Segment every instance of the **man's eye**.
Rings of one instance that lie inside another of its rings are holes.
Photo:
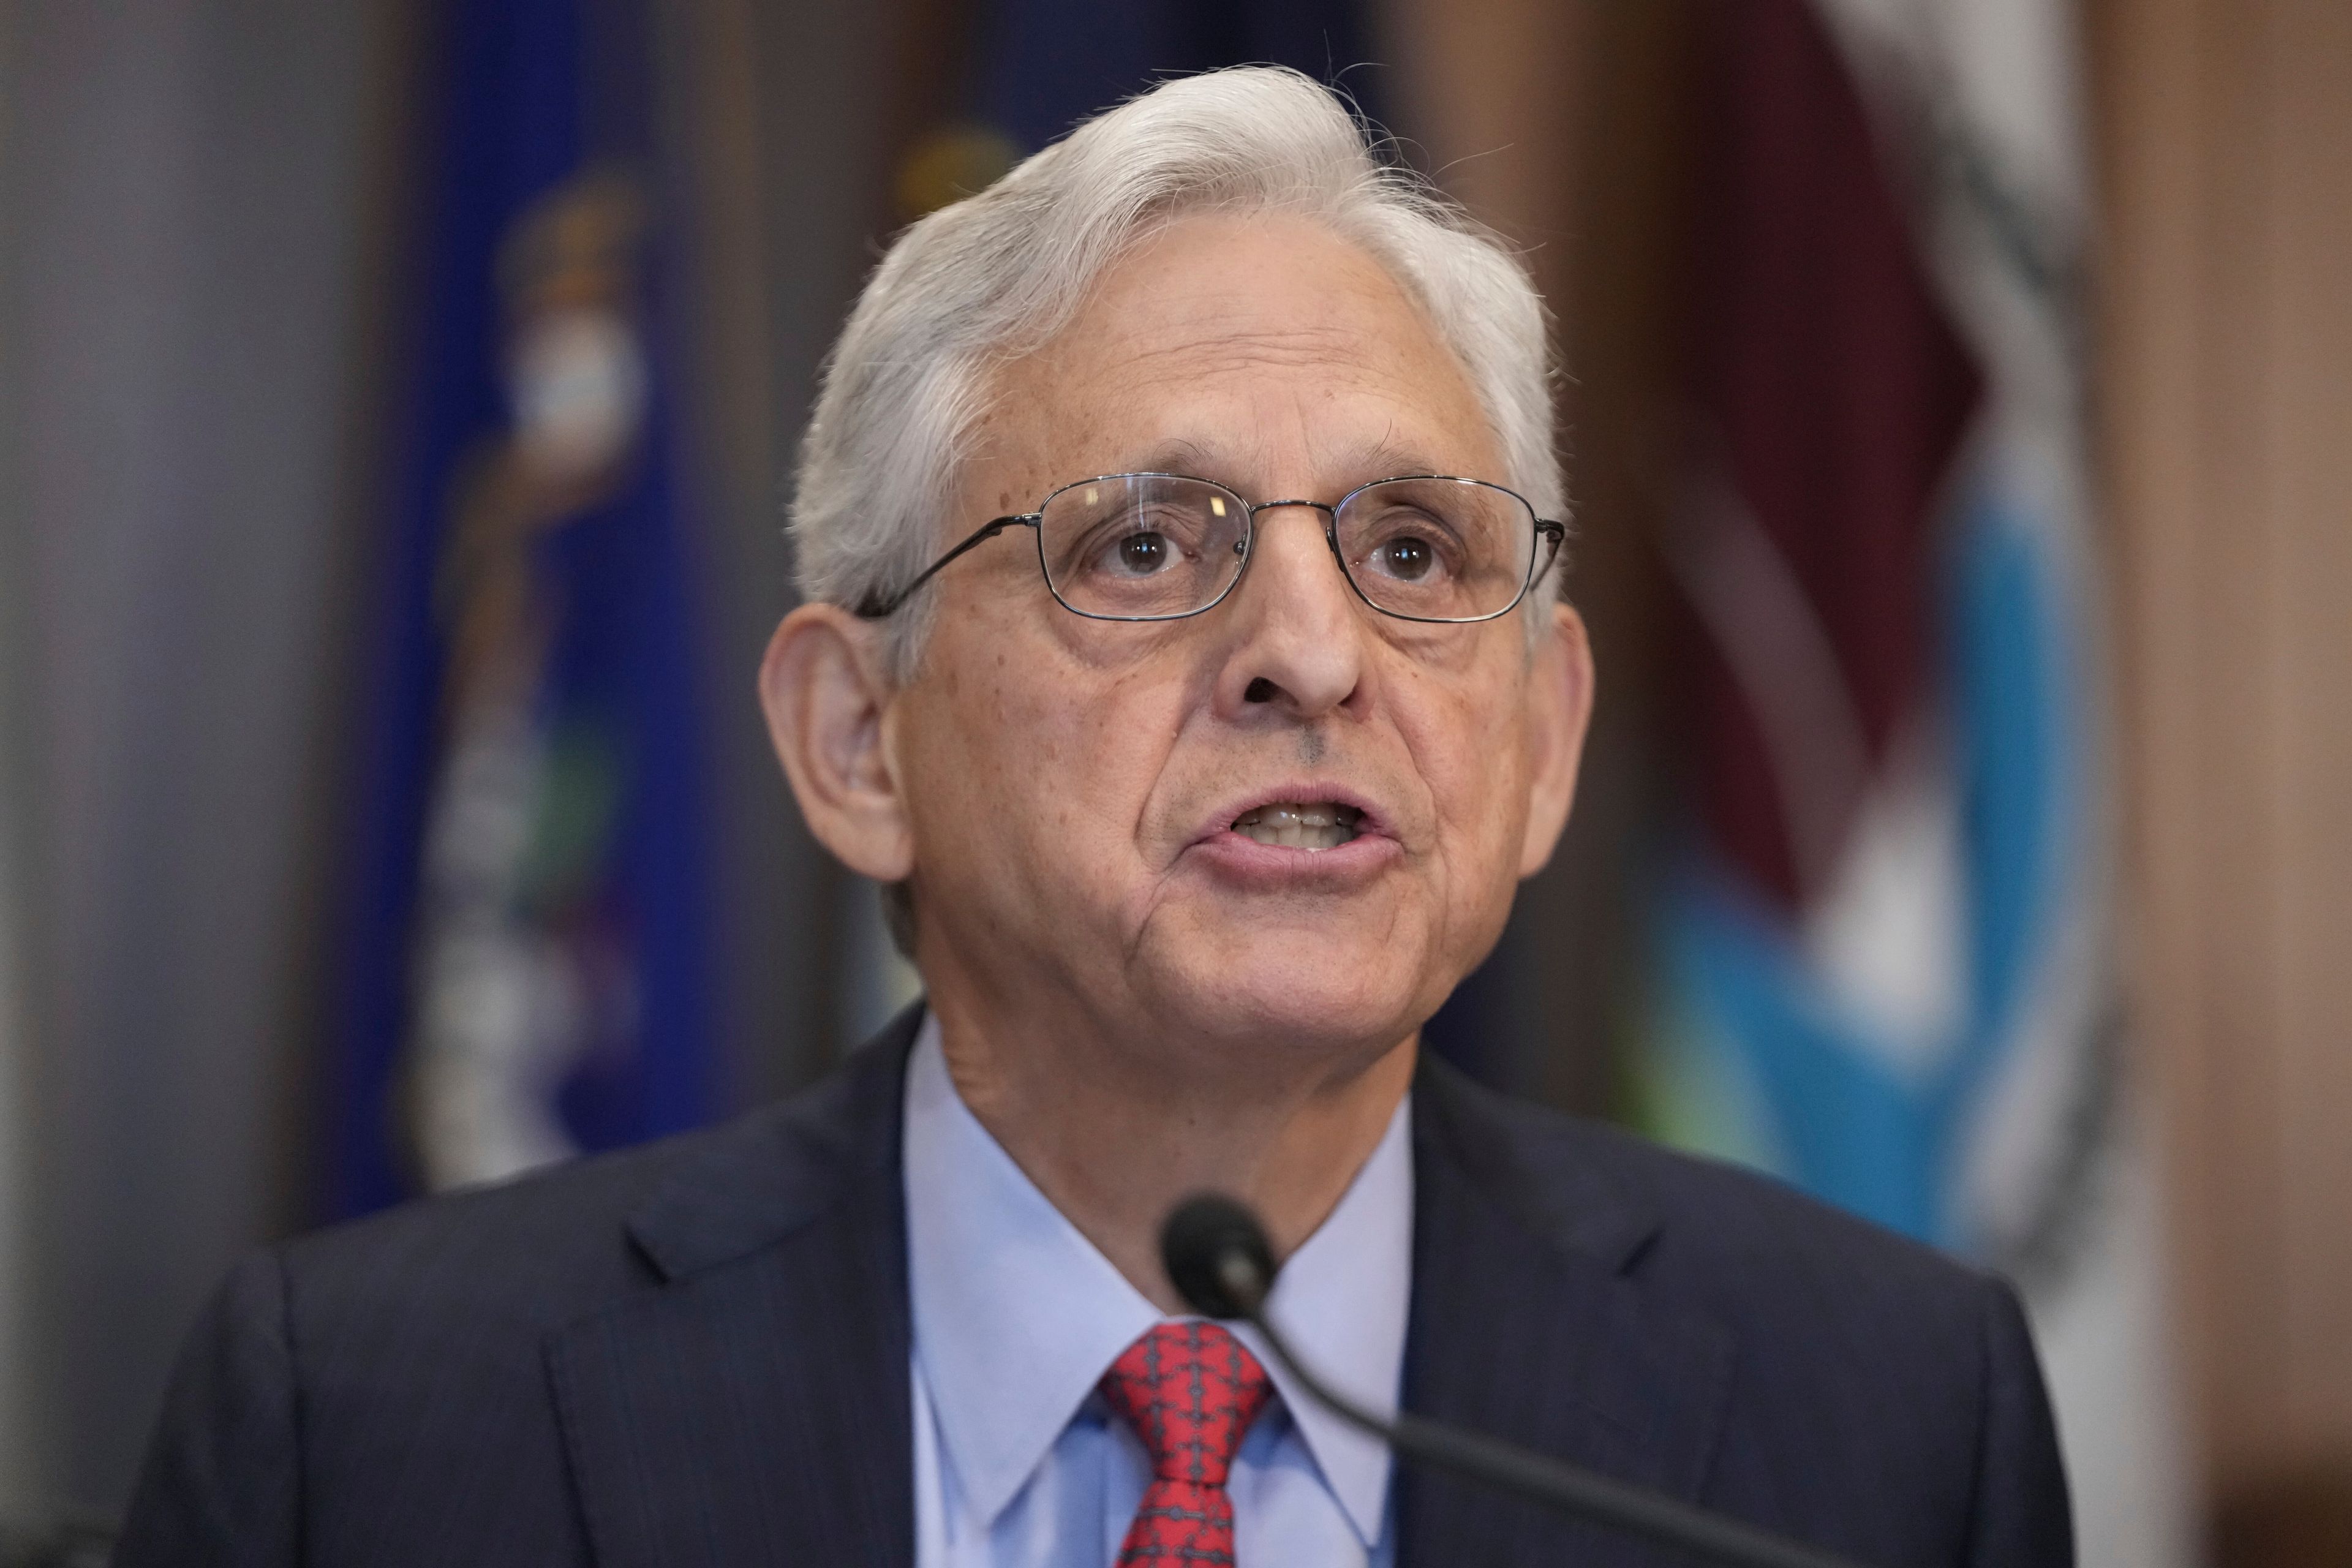
[[[1141,531],[1123,535],[1115,542],[1112,553],[1114,569],[1129,576],[1149,576],[1164,570],[1173,562],[1177,552],[1166,535],[1155,531]]]
[[[1416,536],[1403,535],[1382,542],[1372,552],[1372,563],[1385,575],[1402,582],[1421,582],[1439,565],[1436,553],[1429,540]]]

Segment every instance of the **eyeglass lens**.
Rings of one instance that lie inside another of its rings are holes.
[[[1126,619],[1175,618],[1202,611],[1230,589],[1245,563],[1250,530],[1249,507],[1234,493],[1206,481],[1169,476],[1129,475],[1084,481],[1054,493],[1040,510],[1038,534],[1047,580],[1061,602],[1083,615]],[[1423,620],[1473,620],[1498,615],[1516,602],[1529,575],[1536,547],[1535,518],[1524,501],[1509,491],[1473,480],[1402,478],[1368,486],[1345,500],[1332,523],[1343,567],[1366,601],[1391,614]]]

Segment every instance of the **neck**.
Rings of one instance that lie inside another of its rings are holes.
[[[1159,1230],[1176,1204],[1202,1191],[1218,1191],[1252,1206],[1265,1226],[1278,1258],[1286,1257],[1321,1226],[1382,1137],[1410,1083],[1417,1055],[1417,1033],[1392,1044],[1267,1069],[1290,1053],[1272,1049],[1106,1050],[1098,1035],[1027,1019],[1002,1019],[934,993],[947,1064],[962,1101],[1053,1205],[1144,1295],[1165,1312],[1187,1310],[1159,1264]],[[1219,1061],[1239,1064],[1241,1070],[1220,1071]]]

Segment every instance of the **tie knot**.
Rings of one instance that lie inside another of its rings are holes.
[[[1271,1395],[1271,1381],[1260,1363],[1229,1331],[1211,1321],[1162,1322],[1142,1335],[1115,1362],[1099,1384],[1107,1401],[1139,1436],[1150,1457],[1156,1479],[1223,1487],[1244,1434]]]

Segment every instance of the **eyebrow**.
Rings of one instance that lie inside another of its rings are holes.
[[[1249,455],[1181,437],[1149,448],[1131,471],[1179,473],[1246,489],[1234,484],[1238,471],[1254,465]],[[1325,467],[1349,476],[1348,488],[1387,478],[1450,472],[1446,468],[1430,459],[1423,450],[1382,438],[1344,446]],[[1251,497],[1255,501],[1276,498]]]

